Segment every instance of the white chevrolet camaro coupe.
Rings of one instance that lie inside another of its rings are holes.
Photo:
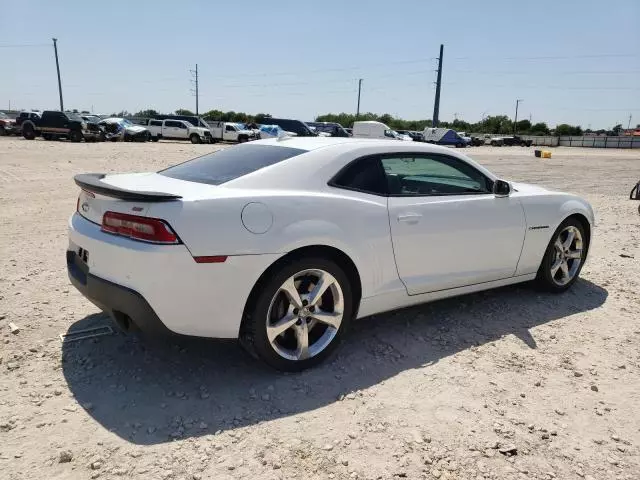
[[[71,282],[92,302],[111,315],[122,329],[173,333],[203,337],[236,338],[251,353],[278,370],[299,371],[323,361],[339,344],[353,319],[442,298],[533,280],[550,291],[563,292],[576,281],[587,255],[594,219],[591,205],[579,197],[530,185],[503,181],[458,151],[423,143],[317,137],[273,139],[253,142],[217,151],[155,173],[76,175],[75,180],[81,191],[69,225],[68,269]]]

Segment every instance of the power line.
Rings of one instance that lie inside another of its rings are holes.
[[[0,44],[0,48],[34,48],[49,47],[52,45],[48,44]]]

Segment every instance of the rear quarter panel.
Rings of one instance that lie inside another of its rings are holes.
[[[316,245],[324,245],[340,249],[353,260],[361,276],[363,297],[397,286],[398,278],[391,243],[386,198],[335,189],[338,193],[280,192],[261,191],[259,195],[244,195],[186,202],[175,202],[153,205],[147,214],[166,219],[172,226],[194,256],[231,255],[285,254],[301,247]],[[263,211],[270,213],[271,225],[265,233],[252,233],[243,225],[242,212],[246,205],[253,202],[264,205]]]

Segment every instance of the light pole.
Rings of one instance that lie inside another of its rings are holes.
[[[57,73],[59,93],[60,109],[62,111],[64,111],[63,98],[62,93],[61,80],[59,64],[57,46],[57,39],[52,37],[53,43],[55,56]]]
[[[517,132],[517,122],[518,110],[518,106],[520,102],[523,102],[523,99],[517,99],[516,102],[516,107],[514,124],[513,132],[514,130],[514,136]]]
[[[359,116],[360,110],[360,103],[361,91],[362,83],[363,79],[361,77],[358,81],[358,91],[357,104],[356,119],[357,121]]]

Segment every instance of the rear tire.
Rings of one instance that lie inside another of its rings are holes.
[[[560,224],[554,233],[546,250],[535,280],[537,284],[541,289],[555,293],[560,293],[565,291],[573,285],[577,280],[584,263],[588,249],[590,240],[587,236],[583,224],[574,217],[570,217]]]
[[[199,144],[201,143],[201,139],[200,139],[199,135],[198,135],[194,133],[194,134],[191,135],[190,138],[192,144]]]
[[[69,133],[69,137],[70,141],[74,143],[78,143],[82,141],[83,137],[82,133],[80,131],[74,130]]]
[[[310,368],[322,362],[335,351],[348,331],[354,310],[353,289],[345,272],[333,261],[316,256],[291,260],[264,278],[255,288],[256,294],[246,308],[241,329],[241,343],[246,349],[268,365],[278,370],[293,372]],[[320,296],[313,295],[317,284],[327,285]],[[295,299],[287,293],[294,291]]]
[[[8,134],[7,133],[4,126],[0,126],[0,136],[4,136]]]

